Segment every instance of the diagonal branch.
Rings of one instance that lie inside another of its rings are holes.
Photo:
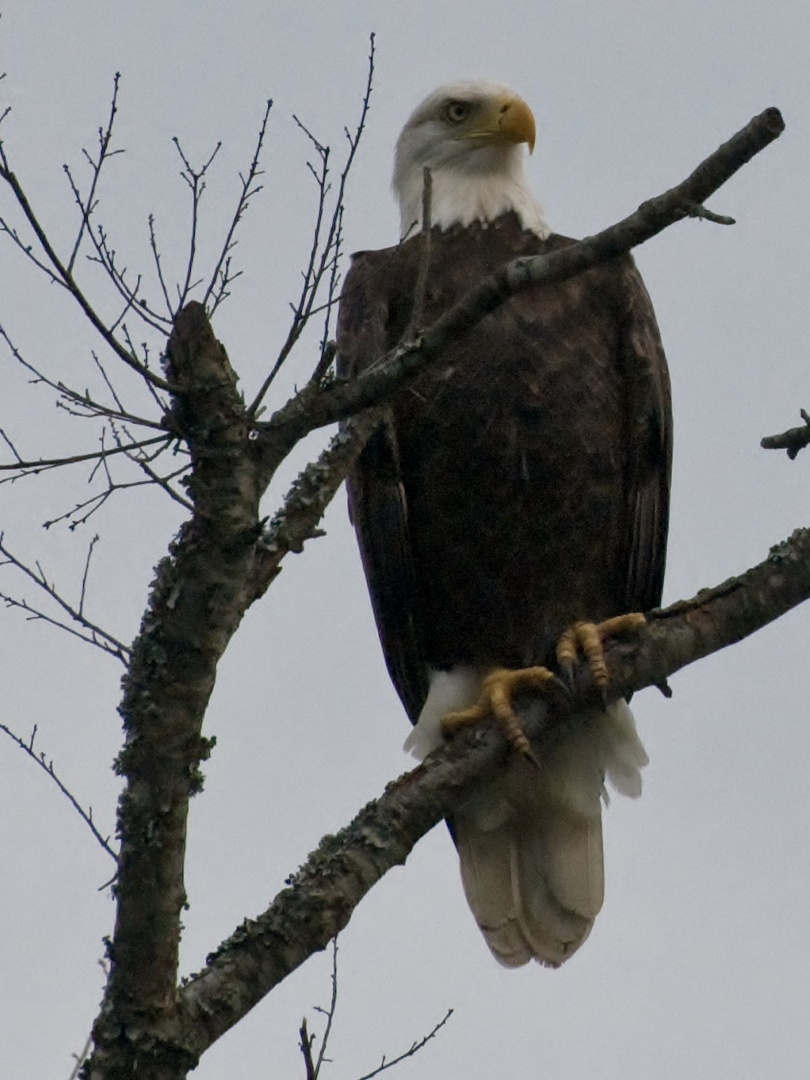
[[[300,438],[309,432],[381,402],[416,373],[435,361],[450,343],[457,341],[482,319],[524,288],[561,281],[638,246],[674,223],[688,216],[747,162],[782,133],[785,125],[778,110],[772,107],[756,117],[704,161],[681,184],[642,204],[633,214],[592,237],[574,243],[554,253],[515,260],[473,289],[422,333],[416,341],[401,343],[355,380],[326,387],[314,400],[295,395],[259,429],[271,446],[282,436]]]
[[[205,969],[180,990],[183,1047],[198,1056],[293,970],[346,926],[357,904],[388,870],[403,863],[417,841],[460,803],[472,786],[497,767],[508,751],[501,735],[491,727],[463,733],[435,752],[421,765],[389,785],[383,795],[363,808],[352,823],[335,835],[328,835],[263,914],[242,924],[211,956]],[[710,590],[702,590],[693,598],[650,613],[646,627],[632,640],[612,642],[606,653],[613,697],[618,697],[648,686],[664,686],[667,677],[696,660],[744,638],[810,597],[810,529],[803,529],[773,548],[764,562]],[[553,700],[525,725],[539,757],[564,716],[582,707],[583,701],[599,701],[582,664],[577,672],[577,704]]]
[[[34,749],[34,744],[38,728],[34,725],[31,736],[28,742],[24,740],[4,724],[0,722],[0,731],[4,732],[21,749],[52,779],[61,792],[69,801],[103,849],[117,862],[117,855],[110,845],[108,837],[104,837],[99,831],[93,820],[92,807],[85,810],[75,797],[55,772],[52,760],[47,759],[44,752],[37,753]]]
[[[307,465],[292,484],[281,507],[264,531],[258,546],[248,591],[251,603],[262,596],[279,572],[282,560],[289,552],[300,553],[306,541],[324,535],[318,526],[327,507],[356,462],[360,453],[379,422],[380,410],[369,410],[345,423],[316,460]]]
[[[419,1040],[414,1042],[408,1050],[389,1060],[384,1057],[377,1068],[359,1078],[359,1080],[370,1080],[385,1071],[397,1065],[407,1058],[417,1054],[432,1039],[436,1036],[449,1020],[455,1011],[451,1008],[446,1013],[444,1017],[424,1036]]]

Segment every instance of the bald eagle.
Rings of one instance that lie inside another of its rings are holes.
[[[490,717],[510,728],[521,709],[544,708],[526,688],[554,685],[551,672],[583,650],[598,670],[602,639],[623,613],[645,611],[660,602],[665,558],[671,452],[671,412],[667,369],[651,303],[631,257],[624,255],[559,284],[526,289],[489,316],[396,394],[349,481],[350,506],[387,667],[414,729],[406,746],[423,756],[460,724]],[[477,79],[443,85],[415,108],[397,141],[393,185],[400,206],[402,241],[395,247],[355,254],[343,289],[337,337],[342,375],[357,375],[414,330],[414,298],[421,269],[425,284],[418,319],[426,326],[486,276],[515,258],[557,251],[573,241],[550,231],[524,176],[523,143],[533,149],[536,123],[526,102],[503,84]],[[556,968],[583,943],[604,900],[601,810],[606,779],[623,794],[638,796],[646,757],[627,704],[622,701],[586,712],[558,729],[539,763],[517,753],[447,821],[459,853],[465,895],[492,953],[506,967],[536,960]],[[430,247],[419,229],[425,167],[432,177]]]

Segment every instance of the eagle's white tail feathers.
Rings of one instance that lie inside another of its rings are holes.
[[[628,705],[622,700],[579,718],[543,756],[540,770],[513,754],[501,772],[478,790],[453,819],[454,837],[460,856],[462,880],[469,905],[493,954],[504,967],[520,966],[532,959],[556,968],[585,941],[604,900],[601,801],[608,802],[605,779],[622,794],[637,798],[641,792],[641,769],[649,762]],[[459,665],[447,672],[431,671],[429,693],[417,723],[404,747],[421,759],[442,742],[440,716],[476,703],[481,689],[481,671]]]
[[[541,772],[521,759],[512,756],[505,769],[454,816],[455,837],[460,856],[462,879],[468,902],[494,956],[505,966],[520,966],[532,958],[556,968],[585,941],[604,900],[601,806],[605,775],[623,794],[638,795],[641,789],[640,768],[648,761],[625,702],[579,719],[575,730],[565,734],[543,760]]]

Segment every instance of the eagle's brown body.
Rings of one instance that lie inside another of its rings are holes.
[[[526,289],[479,323],[433,366],[400,391],[392,402],[389,421],[370,442],[350,483],[350,503],[387,665],[412,722],[417,720],[428,690],[428,670],[459,665],[518,667],[552,663],[557,636],[576,619],[601,620],[624,611],[649,609],[660,601],[664,566],[671,446],[668,375],[651,305],[631,258],[623,257],[556,285]],[[409,325],[423,241],[420,235],[396,247],[356,256],[344,287],[338,345],[345,375],[357,374],[396,344]],[[422,325],[429,324],[476,283],[513,258],[547,252],[571,242],[554,234],[546,241],[523,229],[512,213],[490,224],[433,232]]]
[[[478,323],[434,364],[398,391],[349,482],[350,502],[382,646],[391,676],[415,728],[406,745],[423,757],[461,723],[498,720],[516,748],[529,749],[509,700],[521,688],[547,687],[558,638],[564,633],[566,664],[576,637],[593,660],[600,648],[596,622],[659,603],[663,577],[671,448],[671,424],[667,370],[649,298],[629,255],[556,285],[526,289]],[[342,375],[360,374],[407,335],[430,323],[484,278],[515,258],[552,251],[572,241],[551,234],[523,173],[522,146],[535,147],[536,125],[528,104],[506,85],[475,78],[444,84],[417,105],[397,139],[393,179],[404,237],[414,228],[430,178],[430,245],[421,234],[391,249],[355,255],[342,295],[338,338]],[[647,758],[625,701],[580,715],[545,745],[539,769],[515,752],[471,795],[449,823],[458,850],[466,898],[494,956],[507,967],[536,960],[557,967],[586,939],[604,898],[601,809],[605,778],[626,795],[637,796]],[[428,270],[421,311],[413,310],[424,268]]]

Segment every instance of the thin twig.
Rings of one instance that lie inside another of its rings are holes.
[[[413,1043],[409,1049],[388,1062],[383,1056],[381,1063],[377,1068],[361,1077],[357,1080],[370,1080],[384,1071],[398,1064],[407,1058],[412,1056],[422,1049],[430,1040],[436,1036],[441,1029],[448,1021],[455,1011],[451,1008],[427,1035],[417,1042]]]
[[[119,411],[119,416],[130,415],[123,405],[116,391],[96,353],[92,350],[91,355]]]
[[[109,408],[89,397],[89,394],[76,391],[62,382],[50,378],[24,358],[8,334],[4,326],[0,323],[0,336],[6,343],[15,360],[34,377],[31,381],[36,384],[41,383],[53,390],[61,397],[88,410],[86,416],[94,416],[113,417],[140,426],[158,430],[162,428],[162,422]],[[160,406],[164,414],[166,410],[165,405],[161,402],[154,389],[150,386],[153,396]]]
[[[97,533],[89,543],[85,566],[81,584],[80,598],[78,610],[78,614],[83,618],[83,613],[87,582],[92,555],[96,544],[99,540],[99,536]]]
[[[185,280],[182,286],[178,286],[178,311],[184,306],[191,290],[200,282],[193,281],[193,274],[197,248],[197,233],[199,222],[199,212],[200,202],[206,186],[205,179],[207,172],[221,148],[221,142],[217,143],[208,159],[199,169],[195,170],[184,153],[178,138],[172,140],[183,163],[184,167],[180,174],[190,189],[192,198],[191,225]]]
[[[86,228],[89,230],[89,223],[96,204],[95,193],[103,166],[108,157],[123,151],[109,151],[115,117],[117,112],[117,102],[121,75],[117,71],[114,76],[114,85],[109,118],[106,129],[99,129],[99,157],[95,162],[85,150],[85,156],[91,166],[92,180],[86,203],[82,201],[66,165],[63,167],[68,176],[71,187],[82,214],[79,230],[71,253],[67,263],[67,271],[72,274]]]
[[[706,220],[714,223],[728,226],[736,224],[736,219],[729,216],[717,214],[709,210],[705,206],[699,205],[692,208],[689,212],[688,216],[701,220]]]
[[[91,1049],[93,1041],[92,1031],[88,1036],[84,1047],[80,1055],[73,1055],[75,1059],[76,1063],[72,1071],[68,1080],[77,1080],[80,1071]]]
[[[311,142],[320,159],[320,170],[316,172],[310,162],[308,166],[318,185],[319,195],[309,259],[299,300],[293,308],[293,320],[286,339],[271,370],[248,410],[248,417],[255,417],[259,408],[273,381],[290,354],[315,310],[315,302],[325,276],[331,269],[330,280],[336,282],[334,267],[340,252],[343,210],[347,182],[365,126],[369,110],[374,75],[375,35],[371,33],[366,84],[359,120],[353,133],[344,129],[349,148],[337,186],[333,213],[325,239],[321,239],[327,197],[329,193],[328,176],[329,148],[321,144],[302,122],[295,116],[295,121]]]
[[[3,534],[0,532],[0,554],[5,557],[7,564],[13,565],[48,595],[77,624],[89,633],[84,634],[67,624],[63,623],[32,607],[26,601],[17,599],[1,593],[0,598],[9,606],[16,607],[26,612],[34,619],[40,619],[64,630],[95,646],[125,663],[129,655],[129,648],[107,631],[89,620],[82,612],[89,555],[82,583],[80,607],[76,608],[63,598],[57,590],[47,579],[40,565],[36,564],[36,571],[24,563],[12,553],[5,544]]]
[[[303,283],[298,302],[292,306],[293,318],[287,337],[273,365],[249,411],[253,415],[298,340],[307,322],[315,292],[320,280],[316,263],[321,247],[321,233],[329,188],[328,182],[330,149],[320,143],[295,114],[292,119],[309,140],[320,158],[320,171],[316,172],[311,162],[306,162],[318,188],[318,199],[307,265],[303,273]]]
[[[163,274],[161,263],[161,258],[158,250],[156,236],[154,214],[150,213],[148,217],[148,226],[150,242],[150,247],[153,257],[159,284],[162,292],[168,315],[172,316],[172,305],[170,300],[167,286]]]
[[[147,461],[136,456],[128,455],[145,473],[155,485],[161,487],[170,497],[174,501],[190,512],[194,512],[194,505],[173,488],[169,481],[189,471],[191,465],[185,464],[179,469],[163,477],[150,467]]]
[[[14,463],[0,464],[0,471],[19,470],[29,471],[34,475],[50,469],[111,456],[116,454],[125,453],[160,443],[167,447],[174,437],[170,435],[164,435],[133,443],[128,446],[123,446],[112,448],[103,448],[97,451],[60,458],[26,461],[20,460]],[[9,441],[0,429],[1,434],[7,443]]]
[[[117,856],[109,843],[109,837],[104,838],[97,828],[93,820],[91,807],[86,811],[54,771],[53,762],[46,759],[45,752],[35,753],[34,744],[38,728],[34,725],[29,742],[24,740],[4,724],[0,722],[0,729],[20,747],[54,782],[62,793],[70,802],[82,819],[87,825],[98,842],[111,857],[117,862]]]
[[[328,1010],[318,1009],[319,1012],[326,1013],[326,1025],[321,1039],[321,1043],[315,1068],[315,1080],[317,1079],[321,1066],[326,1059],[325,1055],[336,1010],[338,988],[337,973],[338,935],[333,939],[332,948],[331,995]]]
[[[246,211],[253,196],[262,190],[262,185],[254,186],[256,179],[263,174],[259,167],[270,114],[273,104],[272,99],[267,99],[252,160],[245,176],[240,176],[242,187],[233,217],[220,252],[219,257],[202,300],[204,307],[213,298],[210,314],[214,312],[227,295],[227,286],[238,274],[231,275],[229,255],[236,242],[234,238],[236,230]]]
[[[319,388],[328,374],[337,354],[337,343],[333,340],[328,340],[322,346],[318,361],[309,380],[309,385],[315,388]]]
[[[132,310],[151,328],[164,334],[171,324],[171,318],[163,315],[153,309],[145,299],[139,296],[142,278],[138,273],[134,287],[127,282],[128,267],[119,270],[116,251],[108,242],[107,233],[103,226],[99,226],[95,232],[89,232],[96,255],[88,256],[88,260],[100,265],[125,303],[123,311],[110,326],[111,331],[121,324],[128,311]]]
[[[72,532],[79,526],[85,524],[94,514],[98,512],[114,493],[131,489],[155,485],[163,487],[172,498],[188,509],[187,504],[182,496],[166,487],[169,481],[180,475],[189,467],[185,465],[163,477],[150,476],[145,480],[122,482],[114,482],[106,470],[106,455],[100,455],[98,464],[105,468],[108,486],[105,490],[94,495],[54,518],[43,522],[43,527],[47,529],[64,521],[70,520],[69,528]],[[135,463],[141,465],[137,458],[133,458]]]
[[[16,467],[24,466],[24,463],[15,446],[5,431],[0,427],[0,436],[10,449],[16,458]],[[15,468],[14,464],[9,466],[0,466],[0,468]]]

